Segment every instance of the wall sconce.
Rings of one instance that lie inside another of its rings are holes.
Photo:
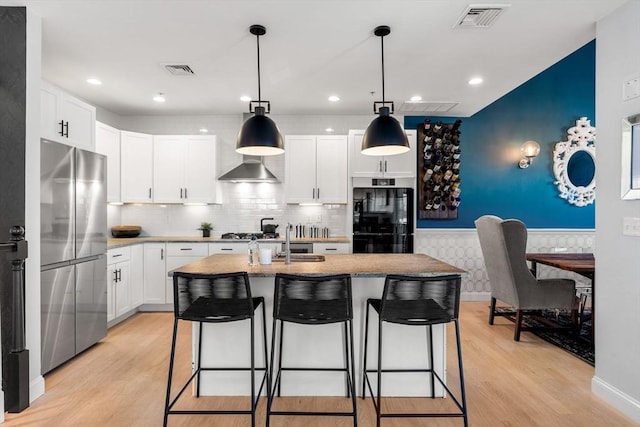
[[[520,150],[522,154],[523,158],[520,159],[518,166],[523,169],[528,168],[531,163],[535,157],[539,155],[540,149],[540,145],[536,142],[531,140],[523,143],[521,146]]]

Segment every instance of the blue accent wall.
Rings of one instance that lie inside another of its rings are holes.
[[[594,40],[502,97],[471,117],[429,117],[434,122],[453,123],[457,118],[461,118],[461,202],[457,220],[417,220],[417,228],[475,228],[474,220],[485,214],[493,214],[505,218],[519,218],[530,228],[590,229],[595,227],[595,203],[584,207],[577,207],[560,198],[554,180],[552,153],[556,143],[567,140],[567,131],[581,117],[587,117],[595,128],[595,54],[596,44]],[[520,157],[520,145],[527,140],[537,141],[541,147],[540,153],[528,169],[520,169],[517,164]],[[404,116],[404,129],[414,129],[423,122],[426,116]],[[422,142],[418,141],[418,153],[422,152]]]

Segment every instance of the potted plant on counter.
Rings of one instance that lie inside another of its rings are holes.
[[[200,226],[199,230],[202,230],[202,233],[203,237],[210,237],[211,233],[211,231],[214,228],[212,224],[208,222],[202,222]]]

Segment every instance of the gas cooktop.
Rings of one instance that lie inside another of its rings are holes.
[[[265,233],[261,232],[251,233],[243,233],[231,232],[229,233],[225,233],[221,235],[221,239],[230,239],[249,240],[255,235],[257,239],[274,239],[279,237],[279,233]]]

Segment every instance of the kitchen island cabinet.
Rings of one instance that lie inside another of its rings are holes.
[[[293,262],[288,265],[283,262],[274,262],[270,265],[247,266],[245,254],[216,254],[174,270],[180,272],[210,274],[247,271],[250,277],[252,295],[265,297],[268,335],[271,335],[274,282],[274,275],[278,273],[321,275],[346,273],[352,276],[356,373],[353,378],[361,378],[365,303],[367,298],[381,298],[385,276],[391,274],[434,275],[445,274],[464,275],[463,270],[423,254],[324,254],[325,262]],[[309,334],[306,325],[286,324],[287,338],[284,343],[288,365],[304,364],[323,367],[340,366],[344,363],[341,342],[336,339],[336,328],[341,329],[340,324],[314,326],[313,334]],[[248,323],[220,325],[203,325],[202,366],[224,363],[249,363],[250,350],[248,340],[237,340],[247,335]],[[426,352],[427,335],[425,328],[390,324],[385,326],[383,361],[397,368],[424,366],[424,354],[414,350],[422,345]],[[292,396],[316,395],[344,396],[344,374],[331,372],[311,373],[286,372],[282,381],[282,394]],[[217,373],[214,377],[204,372],[201,381],[201,395],[248,395],[246,381],[240,381],[241,374],[231,372]],[[429,382],[418,375],[386,374],[384,389],[385,395],[402,396],[423,396],[429,393]],[[439,372],[444,372],[446,361],[445,326],[433,326],[434,336],[434,365]],[[435,396],[444,396],[444,390],[436,383]],[[375,340],[370,340],[369,354],[375,354]],[[196,341],[198,334],[198,325],[193,325],[192,337]],[[261,342],[256,347],[256,357],[260,364]],[[219,343],[234,342],[228,347]],[[255,316],[259,328],[260,316]],[[362,381],[357,380],[356,385],[360,387]],[[376,321],[373,315],[372,323]]]

